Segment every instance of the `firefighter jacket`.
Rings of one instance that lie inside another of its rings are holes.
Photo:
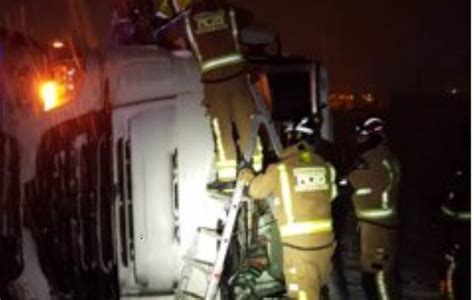
[[[443,200],[441,207],[441,211],[444,216],[448,219],[454,221],[463,221],[470,222],[470,207],[469,184],[469,176],[467,172],[462,168],[458,168],[453,175],[452,182],[449,187],[446,196]]]
[[[461,251],[467,251],[470,247],[470,209],[471,204],[470,197],[470,181],[469,170],[464,166],[468,165],[465,162],[460,164],[458,168],[454,171],[445,193],[440,207],[440,211],[444,221],[447,237],[447,242],[451,245],[456,244],[461,247]]]
[[[357,218],[361,221],[365,221],[382,225],[393,226],[398,223],[397,204],[399,185],[400,169],[398,160],[384,143],[381,143],[376,146],[366,151],[361,155],[361,159],[356,167],[348,176],[348,180],[354,188],[353,198],[352,196]]]
[[[280,162],[269,166],[264,174],[259,175],[252,179],[249,185],[249,195],[255,199],[264,199],[273,195],[273,211],[278,224],[283,243],[299,247],[308,248],[324,246],[333,243],[333,235],[331,215],[331,200],[336,197],[337,189],[335,183],[335,171],[333,166],[317,155],[309,144],[302,142],[284,150]]]
[[[240,45],[240,20],[244,19],[245,15],[239,13],[239,25],[237,22],[236,9],[231,6],[224,4],[209,4],[204,1],[200,1],[190,5],[189,8],[173,21],[169,28],[162,33],[163,37],[168,40],[176,40],[183,36],[185,36],[191,49],[199,64],[201,74],[205,75],[215,70],[233,67],[229,73],[240,73],[239,71],[244,69],[243,64],[245,61]],[[225,74],[224,78],[232,74]],[[220,74],[222,77],[222,70]]]

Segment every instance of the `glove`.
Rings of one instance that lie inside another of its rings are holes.
[[[242,181],[248,186],[255,176],[252,170],[247,168],[243,168],[239,173],[238,178],[239,181]]]

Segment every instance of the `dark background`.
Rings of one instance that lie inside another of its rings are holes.
[[[253,12],[257,21],[280,33],[285,52],[321,59],[330,69],[332,90],[346,90],[371,89],[386,97],[393,92],[420,92],[441,93],[456,87],[465,93],[469,92],[470,42],[470,0],[447,1],[439,0],[367,0],[363,1],[349,0],[297,0],[293,1],[257,0],[236,0],[232,2]],[[110,7],[126,0],[77,0],[0,0],[0,23],[6,24],[44,40],[51,40],[58,37],[73,36],[91,46],[106,45],[106,35],[110,28]]]

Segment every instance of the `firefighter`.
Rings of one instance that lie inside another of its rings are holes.
[[[454,183],[451,187],[444,202],[441,206],[441,214],[443,215],[446,228],[446,238],[444,248],[445,249],[443,273],[440,286],[443,299],[469,299],[470,293],[470,255],[471,251],[470,242],[470,202],[468,180],[469,176],[464,168],[459,168],[455,173]]]
[[[400,171],[398,160],[388,147],[386,136],[384,132],[384,122],[378,118],[368,118],[357,130],[358,160],[355,167],[349,174],[347,178],[354,191],[352,198],[356,216],[358,220],[360,235],[362,283],[367,299],[397,299],[396,275],[395,268],[397,257],[397,227],[398,223],[397,202]]]
[[[465,124],[461,139],[462,143],[454,165],[454,169],[440,208],[444,227],[444,261],[440,289],[444,299],[470,299],[470,256],[471,252],[470,237],[470,194],[469,190],[470,182],[469,162],[470,154],[470,133],[469,124]]]
[[[176,41],[185,36],[197,60],[201,74],[201,80],[204,85],[204,97],[203,104],[211,118],[211,124],[215,140],[216,156],[215,164],[217,173],[217,181],[210,185],[209,188],[224,189],[232,187],[235,182],[238,153],[244,153],[249,141],[250,117],[254,112],[254,104],[247,80],[247,66],[240,46],[239,35],[240,23],[235,9],[223,0],[197,0],[188,6],[188,10],[173,21],[171,25],[158,33],[157,40],[162,39]],[[233,133],[233,126],[236,130],[236,139]],[[254,164],[261,164],[258,160]]]
[[[283,246],[283,265],[288,297],[298,299],[320,299],[322,287],[326,285],[332,268],[331,260],[335,246],[331,216],[331,200],[335,198],[337,191],[335,184],[335,172],[333,166],[316,153],[314,148],[310,145],[315,129],[308,126],[309,118],[304,118],[294,127],[291,123],[286,130],[288,134],[287,141],[287,146],[283,152],[279,163],[269,165],[265,173],[255,176],[250,169],[243,169],[239,174],[239,179],[243,180],[248,183],[248,192],[250,197],[257,200],[273,197],[273,212],[277,222]]]
[[[114,43],[118,45],[128,44],[137,45],[151,45],[155,43],[154,36],[154,31],[164,23],[160,18],[154,16],[154,10],[153,3],[148,0],[137,0],[133,1],[129,0],[122,1],[114,1],[114,10],[112,23],[113,29]]]

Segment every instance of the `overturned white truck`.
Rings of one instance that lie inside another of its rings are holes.
[[[153,46],[122,46],[100,53],[74,54],[44,61],[41,55],[23,61],[26,84],[8,83],[18,78],[6,79],[9,90],[4,97],[6,114],[1,136],[0,237],[0,250],[11,254],[0,259],[12,265],[11,277],[26,285],[35,299],[161,299],[174,297],[186,253],[200,226],[216,228],[225,204],[211,197],[205,186],[212,180],[214,148],[209,118],[201,105],[203,94],[197,69],[190,53],[173,53]],[[328,110],[321,109],[327,101],[327,77],[323,68],[316,63],[302,59],[277,58],[256,62],[257,69],[268,77],[272,98],[272,110],[276,120],[290,117],[289,113],[305,113],[309,110],[324,116],[323,137],[331,140],[331,124]],[[204,246],[208,261],[212,261],[218,247],[218,241],[211,239]],[[232,297],[231,286],[224,284],[222,298]],[[15,245],[7,248],[6,242]]]

